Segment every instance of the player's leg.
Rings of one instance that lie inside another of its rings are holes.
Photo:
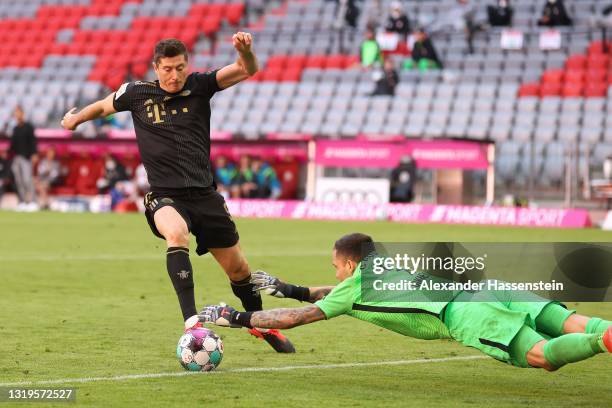
[[[208,248],[208,249],[223,269],[229,278],[233,293],[240,299],[243,306],[246,311],[255,311],[262,310],[262,300],[259,293],[253,290],[255,285],[250,282],[251,275],[248,263],[241,250],[238,242],[229,248]],[[286,336],[282,335],[278,330],[267,330],[254,328],[249,330],[251,334],[264,340],[270,344],[277,352],[288,353],[292,353],[296,350],[293,345]]]
[[[242,305],[246,311],[255,311],[262,310],[262,300],[260,294],[253,290],[254,284],[250,283],[250,279],[251,275],[248,263],[241,250],[238,242],[234,246],[227,248],[209,248],[210,252],[225,272],[229,279],[233,294],[241,300]]]
[[[514,365],[521,367],[530,367],[543,368],[549,371],[554,371],[569,363],[573,363],[587,359],[601,353],[612,352],[612,346],[608,347],[604,335],[579,333],[567,334],[550,340],[546,340],[530,327],[524,325],[509,345],[510,362]]]
[[[197,314],[197,309],[195,303],[193,272],[191,263],[189,257],[189,228],[186,221],[174,207],[168,205],[157,209],[153,215],[155,227],[167,242],[167,249],[166,262],[168,274],[171,280],[178,298],[184,320]]]
[[[569,310],[561,304],[544,298],[531,292],[523,291],[495,291],[494,296],[510,310],[526,312],[535,324],[538,332],[544,333],[551,337],[556,337],[570,333],[579,333],[602,334],[612,325],[612,321],[605,320],[595,317],[592,318],[578,314],[573,310]]]
[[[573,310],[568,310],[562,306],[556,303],[548,303],[537,316],[535,320],[537,330],[545,333],[553,337],[557,337],[564,334],[575,333],[600,334],[605,333],[608,328],[612,326],[612,321],[610,321],[595,317],[589,317],[577,314]]]

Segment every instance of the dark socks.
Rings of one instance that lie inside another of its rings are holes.
[[[256,286],[250,282],[250,276],[245,279],[237,282],[231,280],[231,285],[234,295],[238,297],[241,301],[242,305],[246,311],[257,311],[262,310],[262,300],[260,295],[258,292],[254,292],[253,289]]]
[[[188,248],[180,247],[170,247],[167,251],[167,269],[178,298],[184,320],[198,313],[195,304],[193,275],[192,268],[189,257],[189,252]]]

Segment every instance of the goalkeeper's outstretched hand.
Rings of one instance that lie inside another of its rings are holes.
[[[266,294],[280,298],[288,297],[288,285],[279,280],[278,278],[267,273],[261,270],[257,270],[251,274],[250,284],[251,283],[255,285],[253,291],[266,293]]]
[[[205,324],[209,323],[219,326],[236,328],[243,327],[243,325],[239,324],[239,320],[240,312],[229,306],[221,302],[219,305],[208,305],[198,314],[199,321]]]

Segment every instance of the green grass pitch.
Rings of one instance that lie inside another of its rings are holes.
[[[299,351],[294,355],[277,355],[270,347],[239,329],[214,329],[224,339],[225,351],[224,361],[216,373],[174,376],[183,372],[173,353],[183,329],[177,301],[165,269],[164,242],[152,236],[142,215],[32,214],[0,212],[0,383],[32,382],[39,388],[46,381],[100,377],[99,381],[71,382],[45,385],[57,387],[76,386],[78,406],[117,407],[143,405],[151,407],[190,406],[324,406],[333,407],[378,406],[573,406],[609,406],[612,396],[612,357],[602,354],[588,361],[568,366],[556,373],[514,368],[490,359],[456,359],[479,354],[451,341],[423,341],[407,338],[346,316],[286,331]],[[610,241],[611,234],[593,230],[553,230],[394,224],[237,219],[245,253],[252,268],[262,268],[289,281],[306,285],[335,284],[329,251],[335,239],[346,232],[363,231],[382,241]],[[198,307],[223,301],[239,306],[222,271],[209,256],[193,257]],[[612,303],[570,305],[583,313],[612,318]],[[265,298],[264,308],[299,305],[293,301]],[[384,365],[357,365],[362,363],[426,360],[430,361]],[[123,375],[163,374],[152,378],[115,378]],[[22,403],[6,406],[28,406]]]

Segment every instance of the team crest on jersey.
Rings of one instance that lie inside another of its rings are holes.
[[[144,102],[144,106],[146,106],[150,105],[154,103],[152,99],[149,99]]]

